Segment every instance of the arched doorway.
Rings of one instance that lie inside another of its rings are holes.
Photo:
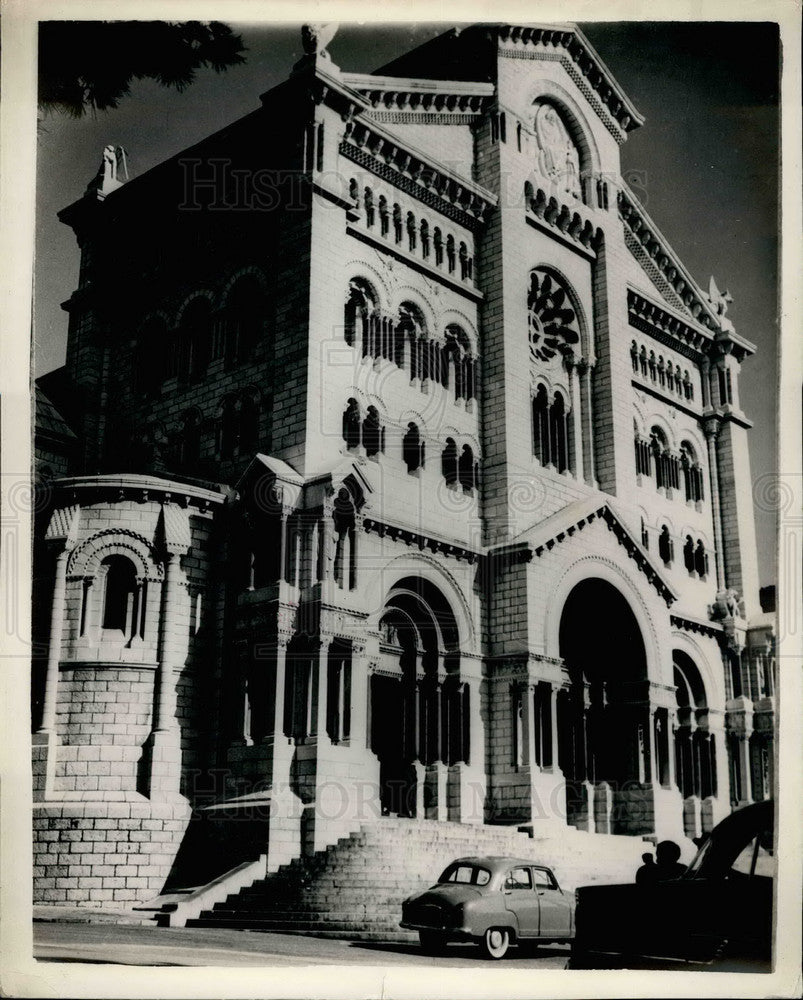
[[[614,833],[651,833],[653,823],[644,788],[653,781],[653,754],[662,750],[653,738],[650,715],[649,688],[645,647],[639,625],[628,602],[616,587],[603,579],[591,578],[578,583],[567,597],[560,620],[559,649],[569,678],[558,699],[559,764],[566,780],[568,822],[581,828]]]
[[[399,581],[388,593],[380,619],[380,662],[371,682],[371,748],[380,761],[381,804],[383,813],[410,817],[418,814],[425,789],[419,788],[423,768],[436,764],[448,765],[466,759],[467,735],[467,707],[465,693],[459,679],[459,646],[457,624],[449,603],[437,587],[425,579],[408,577]]]
[[[681,650],[673,650],[673,668],[677,702],[677,714],[674,744],[676,780],[683,799],[684,829],[688,837],[693,838],[711,829],[711,809],[703,807],[705,802],[718,794],[715,741],[709,727],[709,708],[704,685],[698,668],[689,655]]]

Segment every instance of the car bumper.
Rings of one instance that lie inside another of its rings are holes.
[[[430,924],[426,924],[408,921],[402,921],[399,926],[404,929],[408,930],[419,931],[441,934],[447,939],[453,941],[469,941],[474,940],[479,936],[473,933],[467,928],[463,927],[457,928],[453,927],[433,926]]]

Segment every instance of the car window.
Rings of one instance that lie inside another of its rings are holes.
[[[532,875],[530,869],[522,867],[511,870],[506,878],[505,885],[506,889],[523,890],[532,889]]]
[[[490,872],[486,869],[479,866],[469,864],[453,863],[447,867],[438,879],[438,883],[449,883],[468,884],[482,886],[487,884],[490,880]]]
[[[534,879],[536,887],[541,888],[555,888],[556,884],[551,872],[545,869],[535,868],[533,870]]]
[[[771,839],[766,836],[758,835],[746,845],[733,862],[731,870],[740,874],[749,876],[758,875],[756,876],[775,877],[775,859],[773,853]]]

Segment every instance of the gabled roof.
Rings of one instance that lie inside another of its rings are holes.
[[[35,385],[35,426],[36,434],[59,439],[76,440],[76,435],[67,423],[65,419],[40,387]]]
[[[572,502],[542,522],[531,527],[512,540],[512,545],[519,548],[523,543],[536,558],[572,537],[577,531],[581,531],[598,519],[604,521],[631,558],[668,605],[676,601],[678,596],[614,508],[609,498],[601,499],[598,495]]]

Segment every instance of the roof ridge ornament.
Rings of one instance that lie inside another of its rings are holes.
[[[122,145],[107,144],[103,150],[101,163],[95,176],[87,187],[86,194],[96,193],[101,200],[129,179],[125,149]]]
[[[726,318],[726,314],[730,303],[734,300],[728,289],[723,294],[718,288],[713,275],[711,275],[709,283],[709,289],[707,298],[711,304],[716,315],[720,328],[724,332],[733,333],[735,330],[732,321]]]
[[[330,70],[339,69],[333,62],[326,48],[334,37],[339,27],[339,23],[333,22],[326,23],[307,23],[302,25],[301,32],[301,39],[304,55],[293,67],[293,75],[303,72],[310,67],[314,68],[318,59],[327,63]]]

